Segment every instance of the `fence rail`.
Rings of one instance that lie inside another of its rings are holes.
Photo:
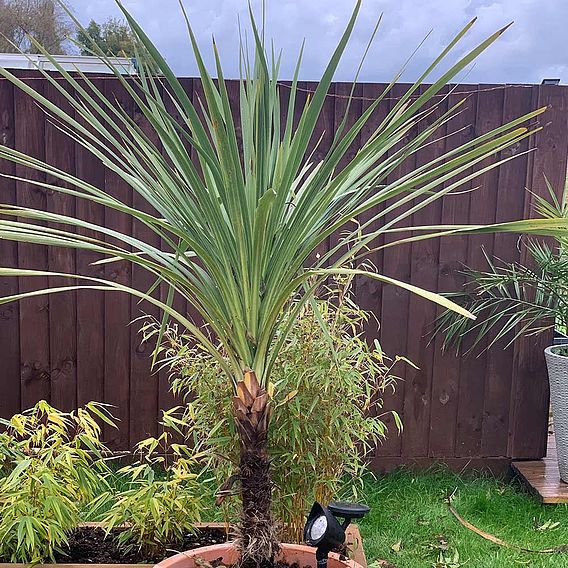
[[[494,348],[476,357],[456,357],[453,353],[441,354],[439,338],[429,343],[429,328],[437,313],[435,306],[402,290],[359,278],[355,284],[357,303],[375,313],[381,325],[370,322],[365,332],[370,339],[378,338],[387,353],[408,356],[420,369],[407,369],[395,393],[385,399],[385,409],[397,409],[404,421],[404,432],[398,437],[391,421],[391,434],[372,459],[375,469],[388,469],[403,464],[425,465],[442,460],[456,468],[466,466],[500,468],[511,458],[538,458],[545,453],[548,405],[548,390],[542,349],[550,337],[531,338],[518,341],[513,349]],[[6,417],[44,399],[65,410],[94,399],[115,405],[121,429],[107,432],[107,438],[114,449],[126,449],[145,436],[157,433],[159,413],[175,404],[164,372],[150,376],[148,351],[135,327],[127,324],[143,311],[153,313],[153,307],[142,306],[126,295],[80,292],[34,298],[0,307],[0,415]],[[448,95],[426,120],[432,121],[451,105],[466,96],[466,104],[447,131],[391,175],[400,176],[413,167],[538,106],[550,106],[542,121],[546,128],[533,137],[502,153],[520,157],[482,175],[474,183],[476,190],[446,197],[412,216],[413,224],[489,223],[531,216],[533,194],[546,195],[543,173],[559,191],[564,187],[568,146],[568,88],[559,86],[461,85]],[[0,83],[0,142],[74,173],[136,207],[143,207],[138,196],[94,157],[59,131],[31,99],[3,79]],[[381,272],[436,291],[458,290],[462,284],[461,263],[482,267],[484,250],[505,260],[521,259],[525,253],[514,235],[482,235],[417,242],[374,252],[371,259]],[[0,264],[105,277],[139,288],[150,288],[150,277],[139,268],[124,263],[93,267],[91,252],[44,248],[0,240]],[[147,239],[156,238],[142,226],[121,215],[90,202],[3,177],[0,182],[0,201],[71,214]],[[314,136],[321,139],[314,158],[321,157],[330,144],[335,127],[345,116],[351,84],[335,83],[331,88]],[[379,106],[348,154],[352,156],[409,86],[399,84]],[[153,136],[142,115],[114,78],[94,78],[98,87],[124,107]],[[352,123],[386,85],[357,84],[347,122]],[[56,89],[28,70],[19,73],[60,107],[68,104]],[[0,279],[1,296],[30,289],[31,283],[23,279]],[[0,172],[37,179],[40,175],[0,160]],[[186,77],[181,83],[195,101],[200,94],[200,81]],[[298,101],[302,104],[316,85],[301,82]],[[238,84],[231,80],[227,86],[234,102],[238,98]],[[46,279],[32,284],[39,287],[48,284]]]

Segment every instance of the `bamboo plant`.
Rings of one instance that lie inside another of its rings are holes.
[[[164,312],[163,327],[172,318],[215,358],[233,388],[232,411],[241,442],[239,478],[242,503],[239,545],[243,567],[269,566],[279,548],[271,512],[271,485],[267,441],[271,412],[271,372],[294,318],[330,275],[363,276],[400,287],[467,316],[468,312],[447,298],[366,268],[361,262],[379,236],[395,231],[416,212],[507,160],[498,160],[487,166],[487,159],[532,134],[529,124],[544,108],[519,117],[393,179],[398,166],[425,146],[461,109],[457,103],[428,124],[423,121],[444,97],[439,92],[505,31],[501,29],[452,63],[448,62],[475,21],[467,24],[396,103],[353,157],[346,159],[348,150],[398,79],[398,75],[349,128],[345,119],[335,131],[330,148],[319,161],[307,152],[334,75],[354,27],[361,6],[359,0],[313,94],[301,108],[297,103],[301,51],[291,85],[283,87],[278,80],[280,57],[266,47],[251,11],[251,58],[242,46],[239,108],[235,119],[216,46],[214,46],[216,82],[207,69],[185,10],[181,7],[204,91],[203,101],[191,101],[167,63],[135,19],[116,1],[131,27],[141,55],[136,77],[126,77],[104,54],[92,49],[109,67],[156,133],[160,143],[155,143],[115,101],[107,99],[84,73],[69,74],[38,45],[74,93],[57,79],[40,69],[47,80],[73,109],[69,114],[4,68],[0,73],[39,103],[62,130],[102,162],[155,210],[154,215],[125,203],[99,187],[12,148],[0,146],[0,157],[43,173],[58,181],[25,180],[32,185],[84,199],[127,215],[144,225],[170,247],[168,252],[128,234],[75,217],[13,205],[1,205],[0,238],[35,244],[88,250],[100,254],[105,262],[124,260],[149,271],[157,280],[152,290],[138,290],[111,280],[38,270],[1,268],[0,276],[27,277],[57,276],[71,279],[68,285],[1,298],[3,302],[80,289],[127,293],[156,306]],[[469,230],[557,230],[557,223],[520,222],[491,227],[416,227],[417,239]],[[173,308],[175,294],[183,296],[216,337],[209,336],[190,316]],[[342,228],[341,239],[319,258],[314,251]],[[154,292],[160,284],[170,287],[167,301],[156,299]],[[165,101],[172,101],[182,122],[171,116]],[[287,322],[282,322],[292,299],[297,307]],[[280,89],[289,89],[287,105],[281,105]],[[349,224],[368,211],[373,212],[366,222]],[[85,235],[84,230],[103,234],[105,239]]]

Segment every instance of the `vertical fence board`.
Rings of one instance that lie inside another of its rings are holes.
[[[37,296],[20,301],[20,353],[21,375],[21,399],[24,409],[32,406],[40,399],[50,400],[49,321],[49,296]],[[45,158],[45,116],[43,110],[28,96],[18,89],[14,89],[15,122],[15,149],[42,160]],[[46,247],[23,243],[18,243],[19,267],[29,269],[48,270],[48,260]],[[46,194],[43,188],[19,180],[16,184],[17,194],[17,205],[25,207],[46,210]],[[46,277],[20,278],[19,291],[24,292],[45,288],[48,283]],[[16,164],[16,176],[42,183],[46,175]],[[26,83],[39,92],[43,92],[44,82],[32,79],[25,79]]]
[[[0,397],[0,416],[10,416],[20,411],[20,366],[19,303],[14,302],[0,306],[0,368],[3,376],[2,389]],[[14,99],[14,88],[8,80],[0,80],[0,144],[13,149],[15,132]],[[0,239],[0,258],[3,267],[18,268],[18,247],[16,242]],[[0,202],[11,205],[16,205],[16,183],[13,179],[3,178],[0,182]],[[0,296],[10,296],[18,293],[18,278],[0,278]],[[15,165],[11,162],[0,159],[0,173],[8,175],[15,175]]]
[[[312,156],[312,162],[316,164],[324,158],[332,144],[335,134],[335,124],[337,100],[335,96],[337,86],[331,85],[328,91],[328,95],[325,100],[319,119],[314,130],[314,134],[308,146],[307,154]],[[316,249],[314,253],[322,255],[328,252],[332,238],[330,236],[326,241],[322,243]],[[303,83],[303,88],[310,91],[310,97],[317,87],[317,83],[311,82]],[[297,93],[297,100],[305,102],[307,93]],[[298,108],[303,109],[303,104],[300,104]],[[298,116],[298,111],[295,115]]]
[[[182,85],[187,93],[192,97],[192,102],[200,117],[202,116],[201,106],[206,104],[203,87],[200,79],[189,79],[182,81]],[[195,308],[188,302],[186,302],[187,315],[194,324],[198,326],[202,325],[203,321],[201,316]],[[203,178],[198,152],[193,148],[188,147],[188,151],[200,177]]]
[[[513,345],[513,371],[511,379],[511,395],[509,403],[509,418],[508,441],[507,455],[515,455],[515,450],[514,448],[516,435],[515,428],[517,424],[517,418],[516,413],[518,409],[517,393],[520,374],[519,370],[523,353],[526,348],[526,338],[521,338]],[[535,151],[537,147],[538,135],[534,135],[529,138],[528,145],[530,153],[528,157],[525,175],[525,185],[527,190],[531,189],[533,175]],[[525,192],[523,196],[523,217],[529,217],[532,205],[532,195]],[[537,85],[530,87],[530,91],[531,108],[535,108],[539,101],[539,89]],[[526,253],[526,249],[520,250],[520,263],[526,263],[528,259]]]
[[[368,278],[358,277],[356,281],[356,295],[358,304],[362,309],[376,315],[365,322],[364,329],[365,336],[370,343],[380,338],[380,310],[382,299],[382,285],[376,280]],[[362,128],[360,136],[361,142],[364,145],[386,116],[387,109],[384,104],[380,104],[374,110],[366,125]],[[362,84],[362,112],[366,111],[372,103],[373,98],[378,98],[385,87],[380,84]],[[366,257],[365,262],[370,262],[378,273],[382,273],[383,251],[379,249],[374,251]],[[359,222],[363,225],[372,220],[374,216],[384,210],[384,202],[359,216]],[[367,227],[367,231],[379,230],[382,219],[377,219]],[[382,236],[368,245],[372,249],[376,249],[385,242]]]
[[[429,454],[432,458],[454,455],[460,378],[460,359],[452,349],[442,353],[442,337],[438,334],[434,340],[434,349],[430,429]],[[477,107],[477,88],[473,86],[458,86],[455,93],[449,95],[447,107],[451,108],[465,99],[456,116],[447,126],[446,151],[450,150],[458,147],[472,139]],[[462,235],[440,239],[438,278],[436,289],[443,292],[447,291],[460,290],[465,280],[461,272],[468,247],[468,236]],[[468,222],[471,196],[467,192],[472,186],[472,181],[461,187],[461,193],[446,196],[442,201],[442,224],[457,224]],[[442,313],[443,309],[438,309],[438,315]]]
[[[105,341],[105,291],[83,291],[77,293],[77,405],[83,405],[90,401],[104,401]],[[77,143],[75,147],[75,165],[77,177],[98,188],[104,188],[105,171],[101,161],[85,148]],[[92,265],[102,256],[87,250],[76,250],[76,262],[78,274],[94,278],[105,278],[105,269],[103,265]],[[75,207],[78,218],[104,227],[105,215],[103,206],[90,200],[77,198]],[[87,229],[78,229],[79,234],[103,240],[104,235]],[[93,87],[103,92],[105,83],[102,79],[93,79]],[[85,127],[84,119],[77,115],[76,120]],[[78,83],[89,91],[91,89],[80,79]],[[81,284],[87,284],[86,280]]]
[[[131,320],[130,296],[117,292],[107,292],[104,297],[105,303],[105,384],[104,393],[106,402],[115,406],[114,413],[119,420],[119,429],[105,428],[105,434],[111,449],[128,449],[130,445],[130,404],[130,363],[131,357],[129,324]],[[105,169],[105,191],[128,205],[132,205],[132,191],[124,181],[113,171]],[[116,82],[105,80],[105,97],[119,105],[132,117],[133,111],[133,102],[121,85]],[[131,286],[132,272],[131,266],[126,260],[105,265],[105,278],[127,286]],[[130,218],[109,208],[105,208],[105,226],[120,232],[131,234],[132,226]],[[109,237],[107,242],[123,245]]]
[[[466,457],[478,455],[481,449],[483,412],[485,391],[485,381],[487,369],[487,355],[486,350],[487,340],[483,340],[478,348],[461,367],[460,390],[457,430],[456,455]],[[494,169],[474,179],[473,184],[476,189],[470,193],[470,224],[494,223],[497,195],[498,171]],[[503,105],[503,90],[486,90],[495,87],[482,85],[478,94],[477,109],[476,136],[486,133],[501,124]],[[470,236],[466,265],[470,267],[480,269],[486,266],[484,252],[491,256],[493,248],[493,235]],[[498,158],[494,156],[482,161],[476,168],[479,169],[495,162]],[[466,339],[463,346],[466,351],[470,346],[470,340]]]
[[[428,333],[436,314],[436,306],[411,293],[409,300],[408,334],[406,355],[418,368],[409,369],[406,381],[404,423],[405,432],[402,450],[404,456],[428,456],[429,431],[423,425],[430,422],[432,387],[432,367],[434,346],[429,341]],[[439,259],[439,239],[428,239],[412,243],[410,257],[411,283],[425,289],[432,290],[437,288]],[[430,139],[430,143],[417,152],[416,161],[421,164],[430,162],[444,152],[446,127],[444,126],[435,131]],[[412,215],[412,226],[430,226],[440,224],[442,200],[437,200]],[[432,124],[447,111],[447,97],[436,97],[428,107],[432,110],[418,125],[419,130]],[[414,200],[415,205],[423,201],[424,196]]]
[[[374,279],[362,277],[356,277],[356,301],[360,308],[368,312],[371,316],[364,324],[364,334],[369,345],[373,345],[375,341],[380,341],[380,331],[381,327],[380,314],[382,302],[382,284]],[[377,397],[382,399],[379,405],[376,400],[372,411],[376,414],[383,414],[383,420],[386,424],[387,430],[384,435],[388,438],[397,438],[399,434],[395,426],[392,412],[398,410],[384,404],[384,398],[392,395],[392,387],[386,390],[381,396],[377,392]],[[368,121],[361,131],[360,138],[361,145],[365,143],[385,119],[388,109],[386,104],[379,104],[373,111]],[[384,244],[384,236],[382,235],[369,244],[370,252],[362,262],[369,268],[379,273],[383,273],[383,251],[380,247]],[[380,203],[358,217],[359,223],[363,226],[368,223],[367,232],[378,230],[381,225],[382,218],[372,220],[375,216],[384,210],[384,203]],[[362,89],[362,112],[366,111],[374,99],[379,97],[385,89],[384,85],[375,83],[369,84],[365,83]],[[373,449],[370,457],[382,452],[382,446]]]
[[[311,162],[314,164],[323,159],[330,147],[334,137],[335,131],[335,86],[331,85],[329,90],[314,130],[313,135],[308,144],[306,158],[311,155]],[[294,130],[298,125],[302,112],[309,97],[313,97],[313,93],[317,87],[317,83],[304,81],[298,82],[293,115],[293,126]],[[318,256],[322,256],[329,251],[330,243],[330,236],[315,249],[309,258],[308,263],[313,263]],[[287,105],[289,101],[290,91],[287,87],[283,87],[284,95],[283,100]]]
[[[76,408],[77,402],[76,392],[77,388],[76,360],[77,354],[76,305],[76,292],[66,292],[49,296],[51,403],[57,408],[66,411]],[[45,154],[46,162],[65,172],[75,173],[74,141],[61,130],[52,120],[47,119],[45,129]],[[71,248],[48,247],[48,259],[50,271],[75,274],[75,250]],[[52,212],[71,217],[75,217],[75,197],[47,188],[47,209]],[[74,112],[71,104],[54,84],[45,84],[45,96],[63,110],[74,117]],[[49,277],[49,287],[68,286],[74,282],[62,277]],[[49,174],[46,180],[49,184],[69,188],[70,184],[65,184]],[[73,228],[66,225],[53,224],[53,227],[73,232]],[[64,83],[60,82],[64,89],[73,96],[73,90]]]
[[[382,290],[382,303],[380,317],[382,324],[380,332],[380,339],[383,350],[391,356],[399,355],[404,356],[407,351],[408,317],[409,313],[409,292],[394,286],[384,286]],[[383,257],[383,273],[391,277],[406,281],[410,279],[410,257],[411,248],[409,244],[384,248]],[[401,365],[398,370],[398,374],[403,380],[397,383],[395,393],[386,393],[384,398],[385,410],[396,410],[405,422],[405,410],[404,405],[407,386],[405,382],[409,368],[405,365]],[[392,416],[387,415],[384,420],[389,431],[389,435],[382,445],[379,452],[380,456],[401,456],[403,436],[398,435]],[[407,91],[410,85],[396,84],[387,95],[386,105],[388,109],[392,109]],[[412,170],[416,162],[415,156],[411,156],[400,165],[396,169],[386,180],[388,184]],[[409,209],[412,204],[406,204],[397,209],[396,214],[390,213],[383,217],[383,223],[392,221],[396,216]],[[410,232],[401,232],[394,235],[385,235],[385,244],[410,236]],[[415,136],[416,132],[414,129],[406,135],[410,139]],[[385,207],[392,206],[393,200],[387,200]],[[408,222],[398,223],[397,227],[408,226]]]
[[[335,87],[334,120],[334,136],[341,128],[343,133],[348,132],[352,125],[361,114],[362,110],[362,85],[355,85],[355,87],[350,83],[336,83]],[[355,156],[360,145],[360,136],[358,135],[354,140],[338,163],[336,170],[338,172],[344,169],[347,165]],[[344,227],[334,232],[329,239],[329,248],[332,249],[337,246],[347,231],[352,231],[357,227],[351,222]],[[332,263],[347,251],[346,246],[341,246],[341,248],[330,257],[329,262]],[[351,94],[353,88],[353,98],[349,98]]]
[[[156,319],[160,317],[159,308],[147,302],[140,302],[138,298],[131,297],[131,317],[133,322],[130,326],[131,354],[129,410],[130,428],[130,446],[151,436],[155,437],[158,432],[158,404],[159,394],[158,375],[151,370],[151,355],[155,345],[155,340],[145,341],[141,329],[145,322],[136,318],[150,317]],[[155,276],[139,265],[132,265],[132,288],[146,292],[153,286],[156,280]],[[132,234],[137,239],[159,249],[161,244],[161,239],[155,232],[139,221],[132,220]],[[134,120],[143,133],[156,147],[157,151],[161,152],[161,145],[157,134],[141,110],[136,105],[133,110]],[[150,214],[157,214],[154,209],[136,190],[132,190],[132,204],[135,209]],[[159,289],[153,293],[154,298],[159,294]]]
[[[182,84],[187,93],[192,96],[192,102],[200,117],[202,117],[202,105],[206,106],[204,91],[200,79],[189,79],[182,83]],[[199,313],[188,302],[187,305],[188,315],[191,321],[197,326],[202,325],[203,321]],[[203,177],[198,154],[195,149],[191,148],[190,151],[191,158],[197,169],[202,179]]]
[[[168,369],[161,369],[158,374],[158,415],[161,419],[161,413],[175,407],[181,403],[181,400],[173,395],[170,388],[170,373]],[[164,92],[164,98],[166,106],[170,115],[187,131],[187,127],[183,123],[181,116],[174,102],[168,94]],[[182,296],[175,295],[173,307],[179,312],[183,314],[187,314],[187,302]],[[193,87],[191,79],[181,79],[180,82],[191,101],[193,94]],[[166,302],[168,295],[168,288],[165,284],[160,287],[161,301]],[[191,155],[191,146],[182,138],[185,147],[190,157]],[[162,242],[162,250],[170,250],[166,242]],[[165,158],[169,160],[163,147],[162,152]]]
[[[509,414],[514,351],[511,347],[504,349],[508,340],[503,340],[487,351],[487,363],[482,432],[482,443],[481,452],[485,455],[506,455],[508,444]],[[496,213],[496,222],[504,222],[522,218],[524,205],[520,192],[514,189],[524,187],[528,156],[523,154],[528,148],[528,138],[501,153],[501,159],[515,157],[515,159],[500,166],[498,174],[498,188],[505,189],[497,192]],[[503,122],[509,121],[528,112],[531,108],[532,95],[529,89],[510,89],[505,92],[503,102]],[[504,262],[519,261],[518,235],[501,233],[494,236],[494,256]],[[489,334],[489,341],[495,337],[495,331]]]

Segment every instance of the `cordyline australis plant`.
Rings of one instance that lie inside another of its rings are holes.
[[[7,205],[0,207],[0,213],[14,220],[0,220],[0,237],[23,242],[90,250],[103,256],[105,263],[123,259],[144,268],[169,287],[168,301],[162,302],[152,296],[155,289],[143,292],[106,279],[23,269],[1,269],[0,276],[80,278],[82,282],[36,292],[27,292],[4,298],[3,303],[39,294],[85,289],[126,292],[147,301],[181,324],[214,357],[234,389],[233,410],[241,443],[239,476],[242,502],[240,549],[243,566],[270,565],[278,549],[272,517],[267,435],[272,409],[268,390],[272,368],[294,318],[319,285],[332,275],[362,275],[404,288],[467,316],[466,310],[436,294],[357,266],[374,239],[391,230],[419,210],[503,161],[485,167],[484,160],[532,133],[522,125],[542,112],[541,108],[480,136],[393,180],[391,175],[401,163],[425,146],[434,133],[460,110],[457,104],[427,126],[421,120],[432,111],[425,108],[441,89],[501,35],[501,29],[451,65],[445,61],[474,23],[468,23],[399,100],[354,156],[343,165],[346,152],[394,84],[398,76],[352,125],[340,124],[324,157],[316,164],[307,151],[335,71],[351,35],[360,7],[359,0],[315,91],[301,110],[296,108],[299,57],[286,108],[280,106],[278,75],[280,58],[268,53],[251,12],[254,64],[243,51],[238,123],[233,117],[218,53],[214,45],[217,82],[208,73],[187,17],[187,28],[203,86],[204,98],[196,108],[157,49],[131,15],[117,2],[129,23],[142,55],[137,77],[125,78],[104,54],[93,49],[106,63],[160,138],[157,145],[114,100],[108,100],[81,71],[79,81],[40,48],[74,91],[71,95],[64,84],[40,69],[48,82],[66,99],[74,112],[67,113],[5,69],[0,73],[38,102],[62,130],[87,149],[153,207],[154,215],[131,206],[75,176],[8,147],[0,147],[0,157],[42,172],[58,184],[28,179],[30,184],[85,199],[125,214],[144,224],[172,250],[168,253],[131,235],[65,215]],[[488,227],[418,227],[416,239],[465,230],[530,230],[543,233],[559,226],[539,220]],[[387,204],[367,221],[346,231],[329,252],[318,257],[312,252],[347,223],[388,200]],[[214,333],[215,341],[192,320],[172,307],[175,293],[183,296]],[[292,297],[297,307],[286,326],[281,324]],[[181,125],[169,113],[164,99],[173,100]],[[431,85],[420,88],[439,68],[446,69]],[[107,240],[82,234],[85,229],[104,234]],[[237,141],[237,123],[241,128],[242,142]],[[57,223],[57,228],[32,222]],[[216,348],[217,341],[223,344],[223,355]]]

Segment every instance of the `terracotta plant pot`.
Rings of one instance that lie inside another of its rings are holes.
[[[179,553],[162,561],[155,568],[199,568],[198,558],[206,562],[212,562],[219,559],[225,564],[229,566],[234,565],[238,559],[238,553],[235,546],[231,541],[227,543],[199,548],[186,552]],[[297,563],[302,568],[306,566],[316,567],[315,549],[304,545],[290,544],[282,544],[282,548],[278,560],[282,560],[290,564]],[[328,568],[362,568],[362,566],[353,560],[340,560],[338,554],[330,553],[328,563]]]
[[[350,561],[341,561],[337,554],[330,554],[329,568],[367,568],[367,562],[362,545],[362,541],[358,526],[352,523],[346,530],[346,539],[345,543],[354,560]],[[231,542],[219,545],[204,547],[181,553],[167,559],[156,565],[162,567],[178,557],[183,557],[187,564],[176,564],[176,568],[195,568],[194,558],[198,557],[205,559],[229,558],[218,552],[212,557],[204,555],[202,551],[213,550],[218,550],[223,547],[231,549],[232,558],[236,558],[236,552]],[[148,563],[130,564],[71,564],[50,563],[46,564],[36,564],[33,568],[150,568],[154,565]],[[315,566],[315,549],[307,546],[286,544],[282,546],[286,549],[307,549],[307,554],[311,554],[301,567],[308,566]],[[209,523],[197,523],[195,528],[213,528],[227,530],[228,524],[219,522],[211,522]],[[14,563],[0,563],[0,568],[29,568],[28,564]],[[79,525],[83,527],[97,527],[104,528],[104,524],[96,522],[86,522]],[[290,562],[301,557],[286,553],[284,557]],[[189,557],[193,558],[189,563]],[[201,553],[196,554],[197,550]]]

